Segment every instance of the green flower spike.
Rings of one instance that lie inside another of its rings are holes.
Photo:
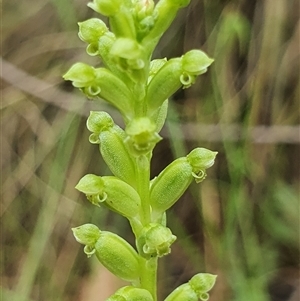
[[[149,291],[144,289],[138,288],[131,286],[125,286],[116,291],[113,295],[106,300],[107,301],[153,301],[153,298]]]
[[[88,174],[83,177],[76,186],[75,188],[86,195],[88,200],[93,204],[97,206],[103,205],[111,210],[116,212],[130,219],[135,218],[139,214],[141,202],[140,198],[138,194],[131,186],[119,179],[115,177],[111,176],[106,176],[102,177],[91,174]]]
[[[170,229],[160,224],[152,223],[145,227],[144,227],[143,231],[141,235],[138,239],[137,242],[139,253],[143,255],[147,259],[154,257],[161,257],[169,254],[171,251],[170,247],[176,239],[176,236],[173,235]]]

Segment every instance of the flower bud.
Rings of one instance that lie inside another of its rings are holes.
[[[138,20],[142,20],[147,17],[152,15],[153,13],[154,8],[155,4],[153,0],[137,0],[135,3],[134,10]]]
[[[90,55],[97,55],[98,53],[98,42],[100,37],[109,31],[106,25],[102,20],[96,18],[92,18],[82,22],[78,23],[79,27],[79,31],[78,35],[81,40],[89,44],[87,47],[87,53]]]
[[[139,196],[137,192],[131,186],[119,179],[115,177],[111,176],[106,176],[102,177],[91,174],[88,174],[83,177],[76,186],[75,188],[80,191],[86,194],[88,200],[93,204],[97,206],[103,205],[111,210],[116,212],[130,219],[136,217],[139,213],[141,201]]]
[[[206,170],[214,164],[215,156],[216,158],[217,153],[204,148],[197,148],[193,150],[186,156],[188,161],[192,167],[193,171],[193,175],[197,183],[202,182],[206,177]]]
[[[213,59],[211,59],[203,52],[199,50],[192,50],[183,55],[182,60],[182,69],[183,71],[180,80],[183,86],[183,88],[189,88],[195,81],[197,76],[206,72],[208,67],[210,66],[213,61]]]
[[[81,244],[87,245],[90,246],[94,246],[98,239],[99,239],[101,232],[98,227],[92,224],[84,224],[84,225],[74,228],[72,228],[73,234],[77,242],[78,242]]]
[[[191,278],[191,280],[187,283],[183,284],[174,290],[164,301],[198,301],[199,299],[202,301],[206,301],[209,299],[209,295],[207,292],[211,290],[215,283],[217,276],[211,274],[199,273]]]
[[[203,51],[194,49],[196,50],[193,50],[187,52],[187,53],[183,55],[182,60],[182,67],[184,71],[190,74],[194,75],[198,75],[202,74],[206,72],[208,67],[212,64],[214,60],[208,57]]]
[[[217,276],[215,275],[210,274],[206,273],[199,273],[192,277],[189,283],[192,288],[199,296],[199,298],[204,301],[208,300],[206,299],[205,298],[205,294],[212,289],[216,281]],[[204,294],[201,299],[201,294]]]
[[[137,34],[138,40],[142,40],[144,36],[146,36],[153,27],[155,23],[156,18],[156,14],[154,12],[154,8],[155,4],[153,0],[137,0],[135,3],[133,11],[135,16],[136,26],[137,30]]]
[[[175,240],[176,240],[176,236],[173,235],[170,229],[160,224],[155,223],[151,223],[143,229],[142,233],[137,241],[138,248],[141,255],[147,259],[154,257],[161,257],[169,254],[171,251],[170,247]]]
[[[145,289],[133,287],[134,286],[125,286],[116,291],[113,295],[106,300],[107,301],[153,301],[153,298],[149,291]]]
[[[102,111],[91,111],[89,116],[87,120],[87,127],[89,131],[99,135],[102,131],[107,130],[111,128],[115,125],[113,120],[111,116],[106,112]]]
[[[96,76],[95,75],[95,69],[92,67],[86,64],[79,62],[80,63],[75,63],[68,71],[67,73],[63,75],[64,80],[69,80],[73,82],[73,86],[78,88],[82,88],[93,85]]]
[[[137,118],[132,120],[126,127],[125,131],[128,136],[125,141],[129,145],[130,149],[134,155],[138,156],[140,155],[144,155],[152,151],[157,142],[158,142],[162,139],[156,131],[156,125],[147,117]]]
[[[190,184],[193,178],[192,173],[192,168],[188,161],[186,157],[182,157],[177,159],[167,166],[152,182],[150,190],[150,205],[151,203],[153,217],[157,215],[158,213],[162,213],[171,207],[182,195],[186,190]]]
[[[74,228],[72,228],[73,234],[77,242],[86,246],[84,248],[84,253],[89,257],[90,257],[96,252],[95,247],[96,242],[97,242],[101,235],[101,232],[98,227],[92,224],[84,224],[84,225]]]
[[[105,16],[109,16],[110,25],[112,30],[117,36],[121,36],[134,38],[136,34],[135,32],[135,28],[134,24],[133,15],[131,11],[132,7],[132,2],[129,0],[95,0],[92,2],[88,3],[88,6],[97,12]]]

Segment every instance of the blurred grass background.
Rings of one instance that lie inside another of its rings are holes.
[[[219,151],[215,166],[208,171],[208,178],[200,185],[193,185],[168,214],[169,225],[178,238],[169,256],[160,260],[160,288],[161,300],[173,289],[200,271],[218,274],[217,284],[211,294],[211,301],[271,301],[298,300],[299,276],[299,148],[300,141],[299,121],[299,2],[295,0],[226,0],[192,0],[190,6],[182,10],[156,50],[155,57],[173,57],[193,48],[201,48],[216,60],[213,65],[190,89],[178,92],[173,98],[167,122],[162,132],[165,139],[157,145],[153,162],[153,177],[175,158],[199,146]],[[73,187],[85,173],[109,174],[95,146],[89,144],[85,122],[90,110],[107,110],[119,123],[120,115],[104,103],[87,102],[81,94],[62,80],[61,75],[77,60],[97,65],[98,61],[85,54],[85,46],[77,37],[77,22],[96,15],[86,7],[86,2],[77,0],[21,1],[12,0],[2,3],[2,62],[1,147],[1,294],[2,300],[25,301],[102,301],[122,284],[93,259],[87,259],[80,245],[74,241],[70,228],[88,222],[96,223],[100,228],[114,231],[133,242],[133,238],[125,220],[104,210],[96,210]]]

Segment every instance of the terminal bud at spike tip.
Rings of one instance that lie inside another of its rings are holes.
[[[88,5],[91,8],[95,11],[105,16],[111,16],[117,13],[120,8],[121,4],[122,4],[122,0],[94,0],[93,2],[89,2]]]

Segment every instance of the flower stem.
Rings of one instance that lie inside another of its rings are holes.
[[[136,158],[136,165],[138,177],[138,192],[141,198],[142,202],[141,222],[144,227],[151,222],[151,212],[149,196],[150,186],[150,156],[142,155]],[[157,257],[147,260],[141,256],[140,267],[140,282],[141,288],[147,289],[153,297],[153,301],[157,301]]]
[[[136,164],[138,180],[137,190],[139,194],[142,201],[141,223],[145,226],[145,225],[149,224],[151,219],[150,214],[149,192],[150,186],[150,158],[145,155],[141,155],[136,158]]]
[[[140,277],[141,275],[141,288],[147,289],[151,294],[153,297],[153,301],[157,301],[157,268],[158,258],[154,257],[147,260],[143,258],[142,257],[141,263],[141,267],[140,265],[141,272]]]

